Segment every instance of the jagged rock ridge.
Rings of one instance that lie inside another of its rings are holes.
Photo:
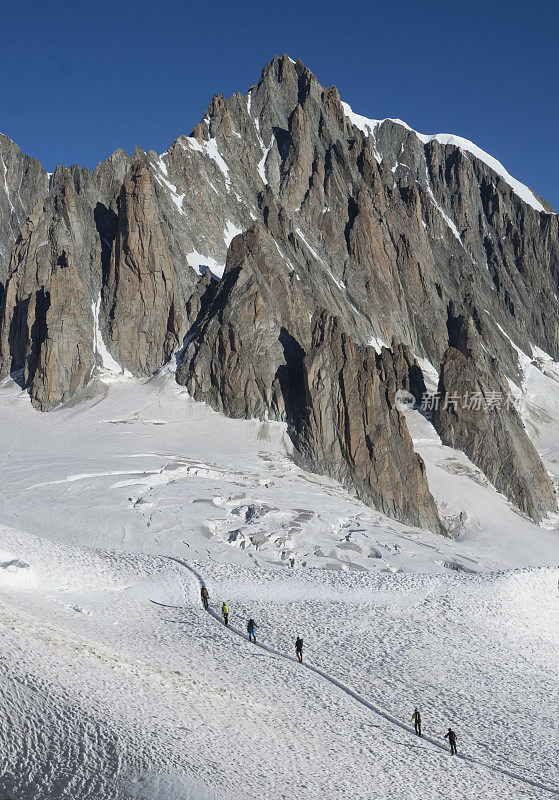
[[[382,379],[376,359],[382,363],[372,347],[356,345],[343,329],[338,319],[323,311],[314,320],[311,346],[302,363],[302,377],[306,402],[301,416],[295,421],[292,437],[298,451],[300,462],[314,470],[327,474],[356,489],[360,496],[393,517],[406,520],[418,526],[442,530],[433,499],[429,491],[424,464],[415,452],[404,418],[395,405],[395,396],[388,382]],[[391,360],[390,351],[383,349],[383,358]]]
[[[433,420],[443,442],[449,446],[463,450],[482,470],[498,490],[502,491],[517,506],[535,520],[539,520],[555,507],[556,503],[552,484],[534,447],[530,442],[514,404],[507,405],[508,387],[497,358],[484,352],[475,333],[473,321],[462,314],[457,314],[451,305],[449,309],[448,325],[450,345],[443,358],[439,380],[438,393],[441,400],[434,408]],[[477,402],[476,397],[486,402]]]

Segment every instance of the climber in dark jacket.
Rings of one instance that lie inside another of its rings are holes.
[[[302,638],[298,636],[295,643],[295,649],[298,661],[301,663],[303,662],[303,640]]]
[[[256,643],[256,639],[255,630],[257,626],[254,620],[250,617],[247,624],[247,630],[249,637],[249,641]]]
[[[457,754],[456,742],[457,738],[457,734],[449,727],[447,734],[445,734],[445,738],[448,738],[449,740],[451,750],[451,754]]]

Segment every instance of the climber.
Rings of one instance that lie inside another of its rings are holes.
[[[249,637],[249,641],[256,643],[256,639],[255,630],[257,626],[254,620],[250,617],[247,624],[247,630]]]
[[[416,706],[411,718],[414,722],[415,729],[415,733],[419,736],[421,736],[421,715]]]
[[[205,610],[208,610],[209,606],[209,594],[207,589],[204,585],[201,588],[201,597],[203,605]]]
[[[298,661],[303,664],[303,640],[302,638],[298,636],[295,643],[295,649]]]
[[[457,754],[456,742],[457,738],[457,734],[449,727],[448,732],[444,737],[449,739],[449,741],[451,750],[451,754]]]
[[[225,626],[228,627],[229,609],[229,608],[225,601],[222,604],[222,609],[221,609],[224,622]]]

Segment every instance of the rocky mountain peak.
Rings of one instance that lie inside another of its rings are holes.
[[[559,360],[559,220],[493,159],[460,137],[422,136],[397,120],[378,121],[359,116],[343,103],[335,86],[325,88],[305,65],[284,55],[272,59],[247,94],[216,95],[191,136],[179,135],[165,154],[136,149],[132,158],[120,149],[94,170],[58,167],[51,177],[6,137],[0,137],[0,375],[17,374],[37,407],[47,410],[71,397],[102,367],[149,376],[183,347],[177,378],[194,397],[231,416],[269,418],[287,422],[302,463],[336,476],[368,501],[399,518],[441,530],[422,464],[415,456],[404,419],[393,403],[400,387],[419,397],[425,389],[420,362],[441,373],[440,391],[498,391],[523,380],[518,351],[531,355],[534,347]],[[497,417],[439,414],[433,419],[444,440],[464,449],[498,488],[527,513],[538,519],[554,506],[549,481],[518,417],[503,408]],[[495,457],[505,446],[510,469]],[[522,458],[531,469],[518,468]]]

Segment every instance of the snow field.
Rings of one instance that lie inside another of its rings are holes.
[[[461,452],[444,448],[426,418],[411,410],[406,415],[415,446],[426,462],[431,489],[455,538],[446,538],[398,523],[361,504],[335,482],[300,470],[291,461],[283,424],[228,420],[190,399],[166,368],[148,382],[102,374],[77,398],[46,417],[32,410],[27,395],[9,380],[0,384],[0,625],[0,752],[3,758],[0,798],[14,800],[191,800],[304,797],[355,800],[428,800],[558,796],[556,691],[559,648],[557,584],[559,556],[557,521],[550,518],[544,531],[513,509]],[[557,475],[555,410],[559,403],[555,366],[536,354],[537,362],[525,365],[525,423],[553,475]],[[450,723],[457,732],[459,757],[451,759],[443,735]],[[199,580],[207,581],[216,618],[201,609]],[[411,714],[416,704],[423,713],[424,739],[412,734]],[[259,646],[247,644],[245,630],[249,615],[257,619]],[[218,616],[223,599],[230,604],[232,629],[225,630]],[[305,640],[305,666],[294,659],[294,640],[299,633]]]
[[[295,635],[303,635],[310,662],[353,689],[411,729],[411,713],[416,703],[423,713],[424,733],[444,744],[443,736],[449,723],[460,733],[461,749],[467,751],[468,757],[551,787],[556,786],[556,714],[549,713],[548,698],[553,695],[557,677],[559,630],[558,570],[519,570],[487,576],[465,575],[456,578],[419,575],[341,575],[336,581],[347,589],[345,601],[334,600],[318,578],[312,593],[304,580],[301,592],[291,584],[292,601],[284,604],[246,600],[246,589],[242,587],[243,609],[254,618],[264,620],[265,630],[273,632],[279,626],[280,648],[293,649]],[[533,743],[525,731],[551,724],[550,736],[532,752]],[[275,574],[271,576],[261,594],[274,597]],[[531,676],[536,663],[537,679]],[[522,737],[510,733],[522,730]],[[273,646],[276,638],[268,633]]]
[[[199,599],[199,582],[188,567],[164,557],[116,554],[58,545],[3,528],[0,535],[2,554],[28,565],[35,582],[1,587],[0,616],[2,659],[0,746],[7,759],[6,772],[18,797],[213,798],[288,797],[295,783],[308,797],[413,798],[420,784],[423,797],[550,797],[558,782],[554,756],[555,719],[548,705],[555,688],[559,655],[559,630],[548,622],[557,618],[557,569],[533,569],[482,575],[432,575],[292,570],[286,586],[284,570],[189,562],[208,584],[212,609],[218,613],[223,599],[230,603],[232,627],[244,632],[248,615],[257,619],[259,637],[273,652],[262,651],[203,611]],[[297,633],[305,640],[305,660],[325,673],[326,678],[295,663],[293,647]],[[424,733],[436,744],[413,737],[410,717],[416,703],[424,715]],[[458,731],[459,759],[451,760],[442,737],[449,723]],[[333,684],[333,680],[358,693],[376,712]]]
[[[10,526],[66,544],[155,554],[184,555],[186,542],[189,559],[213,558],[227,563],[315,567],[348,570],[412,570],[420,572],[486,571],[519,566],[559,563],[559,538],[555,529],[544,531],[514,510],[462,453],[443,447],[432,426],[415,411],[406,417],[417,449],[426,461],[431,489],[453,535],[453,540],[396,522],[361,503],[334,481],[298,469],[289,456],[290,446],[283,423],[227,420],[203,404],[192,401],[167,369],[148,381],[102,375],[76,399],[46,417],[31,409],[27,395],[9,380],[0,385],[0,412],[5,423],[0,430],[0,520]]]

